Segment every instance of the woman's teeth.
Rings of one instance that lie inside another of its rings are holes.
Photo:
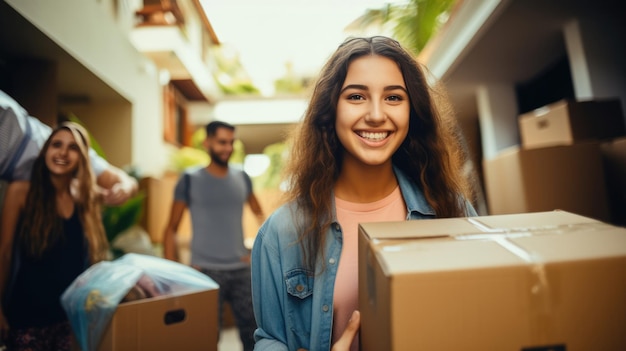
[[[371,141],[380,141],[386,138],[389,134],[389,132],[367,132],[361,131],[356,133],[363,138],[367,139]]]

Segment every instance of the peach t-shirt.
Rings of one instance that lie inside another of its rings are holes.
[[[397,186],[392,193],[383,199],[370,203],[355,203],[335,198],[337,218],[342,229],[343,243],[334,289],[333,344],[340,338],[354,310],[358,309],[358,224],[365,222],[394,221],[405,221],[407,210],[400,190]],[[351,346],[351,351],[359,350],[358,336]]]

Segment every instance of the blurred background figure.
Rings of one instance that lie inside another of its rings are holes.
[[[256,327],[252,306],[249,250],[245,247],[242,220],[244,206],[246,202],[261,223],[263,219],[263,212],[253,191],[251,179],[244,171],[229,166],[229,160],[233,152],[233,146],[235,139],[235,127],[225,122],[215,121],[206,125],[206,138],[204,144],[211,160],[208,166],[186,171],[179,179],[174,190],[174,201],[171,208],[169,221],[164,232],[164,256],[169,259],[179,260],[176,236],[184,211],[189,208],[192,224],[191,265],[207,275],[220,285],[220,324],[222,319],[223,302],[228,302],[231,306],[243,346],[245,351],[252,350],[254,346],[253,334]]]
[[[95,178],[88,155],[89,145],[87,132],[79,125],[71,122],[65,122],[52,132],[32,165],[30,181],[14,181],[8,187],[5,198],[0,237],[0,295],[3,303],[0,312],[0,335],[5,339],[10,350],[71,350],[71,329],[66,315],[60,303],[60,296],[73,280],[92,264],[107,258],[108,246],[101,218],[101,195],[96,189]]]
[[[34,117],[29,116],[28,112],[11,97],[0,89],[0,179],[10,182],[17,180],[29,180],[33,164],[40,150],[52,131],[50,127]],[[96,179],[105,203],[109,205],[118,205],[123,203],[136,193],[138,188],[137,181],[122,170],[112,165],[96,154],[94,150],[89,148],[88,152]]]

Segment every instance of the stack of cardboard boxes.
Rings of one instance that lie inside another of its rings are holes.
[[[485,184],[490,214],[507,214],[561,209],[598,219],[616,222],[622,217],[626,217],[626,213],[619,214],[624,198],[623,181],[608,181],[617,177],[616,172],[622,172],[626,165],[626,139],[618,139],[626,134],[626,130],[620,101],[616,99],[576,101],[563,100],[519,116],[518,120],[522,146],[504,150],[494,158],[484,161]],[[615,188],[620,186],[622,195],[617,194]]]
[[[359,308],[361,312],[360,346],[362,351],[476,350],[559,351],[626,350],[626,228],[611,222],[626,221],[626,132],[619,100],[579,102],[562,101],[519,117],[522,145],[502,152],[495,158],[484,162],[486,188],[491,216],[394,222],[361,223],[359,227]]]

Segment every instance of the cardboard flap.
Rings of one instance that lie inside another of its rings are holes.
[[[477,218],[470,218],[470,220],[483,224],[487,228],[495,229],[500,228],[506,231],[530,231],[540,229],[547,229],[570,225],[601,223],[601,222],[593,219],[565,211],[558,211],[526,213],[522,215],[518,214],[485,216]]]
[[[605,259],[615,257],[626,256],[626,229],[608,225],[594,227],[586,226],[574,226],[567,233],[551,235],[537,235],[514,238],[510,240],[527,251],[536,253],[543,260],[549,262],[559,262],[578,261],[596,259]],[[567,240],[563,240],[563,235],[567,235]]]
[[[387,222],[361,223],[360,226],[362,231],[368,235],[370,239],[379,239],[383,240],[400,239],[434,238],[439,237],[446,237],[457,234],[469,234],[482,232],[464,218],[448,218],[450,219],[426,220],[419,220],[419,226],[415,225],[414,221]]]
[[[384,271],[388,276],[416,272],[475,269],[483,268],[522,265],[536,266],[539,271],[545,261],[580,259],[586,254],[597,255],[597,253],[588,249],[594,246],[594,240],[613,240],[619,248],[626,240],[626,236],[622,237],[604,232],[616,229],[603,222],[564,211],[548,211],[532,213],[461,218],[394,222],[362,223],[360,230],[370,243]],[[571,240],[566,242],[566,248],[560,236],[566,232]],[[615,255],[623,254],[623,249],[616,249]],[[539,245],[539,243],[554,242],[554,245]],[[417,256],[421,258],[417,261],[412,258]]]
[[[405,274],[426,273],[431,273],[448,271],[450,272],[485,268],[527,265],[524,260],[514,255],[495,242],[483,240],[477,241],[455,241],[452,246],[450,241],[432,240],[419,240],[407,243],[382,247],[375,254],[385,275],[389,277]]]
[[[432,220],[420,220],[418,226],[413,221],[381,222],[359,223],[360,229],[370,240],[401,240],[428,239],[444,237],[449,237],[485,233],[499,233],[522,232],[543,231],[566,226],[589,224],[589,225],[602,224],[603,222],[565,211],[556,210],[552,211],[518,214],[482,216],[481,217],[451,218]]]

